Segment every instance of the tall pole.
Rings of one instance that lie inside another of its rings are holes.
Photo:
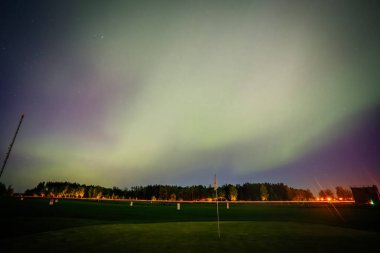
[[[20,128],[22,122],[24,117],[24,114],[22,114],[17,128],[12,140],[11,144],[10,144],[4,160],[3,164],[1,168],[0,177],[1,178],[3,172],[5,167],[11,151],[14,144],[15,140]]]
[[[218,236],[220,240],[220,226],[219,222],[220,224],[219,219],[219,215],[218,202],[218,198],[217,191],[216,189],[216,194],[217,200],[216,198],[217,210],[217,216],[218,230]]]
[[[220,240],[220,227],[219,216],[218,201],[218,196],[217,191],[218,185],[216,175],[215,173],[214,180],[214,189],[216,194],[216,198],[217,212],[217,220],[218,232],[218,236]]]

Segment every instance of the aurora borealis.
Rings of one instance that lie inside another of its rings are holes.
[[[25,114],[25,120],[1,181],[21,191],[42,181],[67,181],[120,187],[153,184],[211,184],[214,173],[219,175],[220,183],[243,183],[247,181],[282,182],[315,190],[318,184],[328,188],[338,185],[377,184],[380,180],[379,136],[380,108],[380,4],[374,1],[221,1],[1,1],[0,46],[1,118],[0,151],[5,153],[21,112]]]

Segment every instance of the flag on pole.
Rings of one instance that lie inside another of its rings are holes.
[[[217,190],[218,186],[218,184],[216,174],[214,176],[214,181],[213,185],[215,192]]]

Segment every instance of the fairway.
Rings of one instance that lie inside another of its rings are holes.
[[[314,225],[290,222],[221,222],[222,236],[220,240],[216,237],[215,222],[175,222],[171,223],[143,224],[119,224],[90,226],[66,229],[36,234],[19,238],[9,244],[9,239],[4,242],[12,252],[37,252],[42,249],[57,252],[194,252],[275,252],[279,251],[286,252],[302,252],[306,249],[310,252],[325,252],[329,250],[337,252],[361,252],[365,249],[375,248],[377,241],[380,237],[378,233],[321,225]]]
[[[351,205],[339,205],[334,208],[326,204],[315,205],[299,204],[230,204],[229,210],[222,203],[220,207],[221,221],[221,238],[218,239],[216,222],[215,203],[181,203],[181,210],[177,212],[175,203],[162,203],[136,202],[131,207],[128,201],[106,201],[102,202],[81,200],[63,200],[50,207],[47,199],[27,199],[23,201],[16,199],[1,199],[1,225],[9,232],[1,238],[1,246],[9,252],[177,252],[306,252],[364,252],[375,249],[380,238],[379,227],[379,209],[369,208],[357,208]]]

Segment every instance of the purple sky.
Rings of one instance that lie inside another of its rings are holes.
[[[380,26],[379,3],[372,1],[331,1],[310,3],[306,1],[238,1],[203,1],[197,2],[163,1],[0,1],[0,130],[0,151],[5,154],[21,113],[25,113],[25,120],[1,181],[19,191],[34,187],[39,181],[67,181],[121,188],[149,184],[210,185],[216,172],[220,183],[283,182],[295,187],[309,188],[315,192],[321,187],[378,184],[380,180],[379,145],[380,113]]]

